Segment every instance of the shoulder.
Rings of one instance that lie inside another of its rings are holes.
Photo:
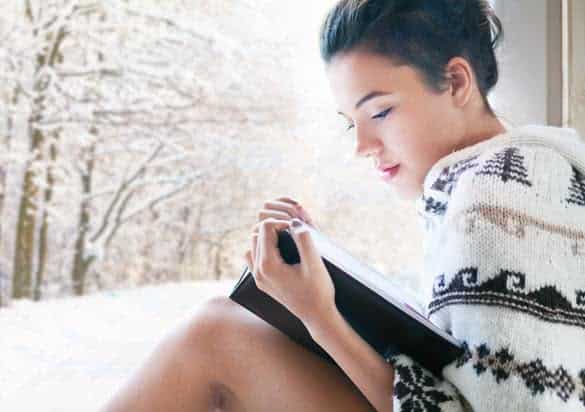
[[[582,172],[558,150],[552,147],[519,143],[493,147],[480,153],[461,160],[450,167],[450,173],[459,173],[458,178],[452,179],[448,211],[452,212],[481,204],[525,210],[539,208],[558,210],[585,207],[585,178]],[[580,209],[581,214],[585,209]]]

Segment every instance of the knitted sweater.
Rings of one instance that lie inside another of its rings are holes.
[[[443,157],[432,167],[425,178],[423,195],[417,200],[417,210],[425,227],[424,278],[427,284],[426,315],[432,322],[463,342],[465,350],[461,357],[443,368],[441,376],[435,376],[404,354],[389,355],[385,358],[395,369],[393,398],[394,411],[585,411],[585,143],[574,129],[534,125],[527,125],[511,129],[501,134]]]

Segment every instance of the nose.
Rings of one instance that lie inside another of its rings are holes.
[[[383,141],[374,135],[370,133],[366,130],[360,129],[356,125],[356,143],[354,155],[357,157],[367,157],[379,153],[383,150]]]

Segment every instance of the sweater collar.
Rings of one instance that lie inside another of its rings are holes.
[[[446,205],[449,196],[445,193],[436,191],[430,188],[446,168],[462,160],[472,157],[492,148],[514,144],[526,143],[543,145],[556,149],[568,159],[571,163],[585,172],[585,142],[575,129],[533,124],[529,124],[509,129],[502,133],[480,142],[455,151],[439,159],[431,168],[424,179],[423,192],[417,202],[418,213],[423,215],[429,212],[433,214],[443,214],[442,205]]]

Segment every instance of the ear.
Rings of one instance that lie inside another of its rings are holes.
[[[463,107],[468,103],[472,96],[475,83],[475,76],[472,67],[466,59],[459,57],[453,57],[448,63],[446,67],[446,74],[450,82],[450,87],[449,91],[454,103],[458,107]]]

